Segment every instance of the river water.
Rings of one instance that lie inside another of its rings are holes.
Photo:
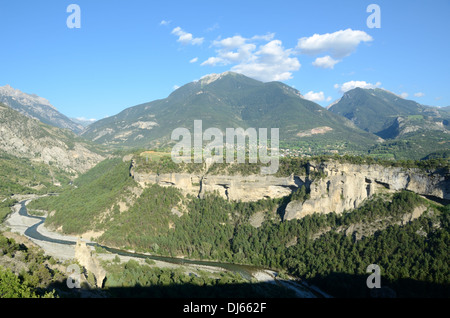
[[[100,247],[111,253],[119,255],[146,259],[144,258],[180,265],[198,265],[222,268],[226,270],[239,273],[244,278],[250,280],[255,272],[266,270],[267,269],[255,266],[210,261],[194,260],[164,256],[145,254],[121,250],[102,245],[95,242],[88,242],[87,245]],[[66,240],[53,238],[42,234],[38,231],[38,227],[45,222],[45,217],[29,215],[26,206],[26,200],[19,203],[21,206],[19,212],[18,212],[20,216],[39,220],[36,224],[30,226],[25,230],[24,234],[30,238],[41,241],[65,245],[75,245],[77,241],[68,239]]]
[[[193,260],[166,256],[162,256],[131,252],[109,247],[93,242],[86,242],[87,245],[100,247],[113,254],[130,257],[160,261],[173,264],[190,266],[189,265],[197,266],[196,265],[223,269],[231,272],[239,273],[244,279],[251,280],[255,278],[259,281],[272,281],[291,289],[301,298],[329,297],[313,286],[309,286],[305,283],[275,278],[276,273],[272,270],[256,266],[200,260]],[[12,214],[20,218],[19,223],[24,235],[34,240],[44,242],[41,246],[45,252],[45,244],[50,243],[54,246],[67,247],[59,249],[62,253],[66,253],[68,247],[76,244],[78,238],[51,232],[44,228],[42,230],[46,235],[42,234],[39,230],[39,226],[45,222],[46,217],[33,216],[28,213],[26,205],[27,200],[24,200],[19,203],[20,207],[19,211]]]

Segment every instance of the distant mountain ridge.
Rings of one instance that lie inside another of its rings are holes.
[[[40,162],[57,167],[67,172],[74,173],[85,172],[104,159],[103,154],[97,149],[98,147],[82,139],[69,130],[59,128],[45,124],[38,120],[27,116],[13,109],[6,105],[0,103],[0,150],[10,155],[20,158],[30,159],[31,161]]]
[[[96,121],[96,119],[92,119],[78,118],[70,118],[70,120],[77,124],[82,126],[83,128],[83,129]]]
[[[350,121],[329,111],[317,104],[303,98],[299,91],[280,82],[270,82],[264,83],[237,73],[227,72],[220,74],[211,74],[203,77],[199,80],[184,85],[171,93],[167,98],[127,108],[118,114],[98,121],[89,126],[81,135],[86,138],[106,145],[136,147],[145,147],[151,145],[170,143],[170,134],[176,127],[185,127],[192,131],[194,120],[202,120],[203,128],[216,127],[223,131],[227,128],[279,128],[281,140],[286,142],[319,141],[325,144],[335,145],[347,142],[362,145],[376,143],[378,137],[359,129]]]
[[[450,152],[450,113],[448,107],[441,108],[423,105],[411,100],[405,99],[384,89],[368,89],[356,88],[345,93],[341,99],[329,106],[330,111],[345,117],[350,120],[357,126],[384,139],[384,142],[369,148],[369,153],[388,159],[418,159],[438,156],[446,158]]]
[[[443,109],[423,105],[411,100],[404,99],[396,94],[380,88],[372,89],[355,88],[347,92],[337,101],[327,108],[332,112],[341,115],[352,121],[355,125],[364,130],[375,134],[385,139],[391,139],[408,132],[412,130],[424,129],[445,130],[445,126],[447,125],[448,113]],[[423,123],[418,123],[417,119],[423,119]],[[411,119],[415,120],[413,123]]]
[[[83,130],[83,126],[71,120],[60,112],[46,99],[33,94],[28,94],[13,88],[9,85],[0,87],[0,102],[16,110],[29,117],[37,119],[46,124],[61,128],[68,129],[78,134]]]
[[[184,127],[193,132],[193,124],[195,120],[202,120],[203,131],[210,127],[218,128],[225,134],[226,128],[269,128],[279,128],[281,148],[296,149],[297,153],[313,155],[327,153],[367,154],[372,153],[390,154],[387,158],[410,158],[419,159],[443,149],[448,149],[450,113],[450,107],[430,107],[405,99],[384,89],[368,89],[356,88],[344,93],[342,97],[325,108],[305,98],[298,90],[280,82],[262,82],[234,72],[225,72],[220,74],[209,74],[198,80],[186,84],[175,90],[166,98],[130,107],[113,116],[98,120],[70,119],[60,113],[44,98],[31,94],[24,93],[7,85],[0,88],[0,101],[23,114],[55,127],[68,129],[80,135],[86,140],[109,147],[129,149],[140,148],[154,148],[167,149],[176,142],[169,137],[175,128]]]

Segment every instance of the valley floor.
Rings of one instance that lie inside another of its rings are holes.
[[[7,233],[14,233],[25,236],[29,240],[44,250],[45,254],[61,261],[66,261],[75,260],[75,245],[78,240],[88,243],[95,243],[88,240],[77,237],[65,235],[52,231],[46,228],[42,222],[36,229],[38,233],[50,239],[71,242],[74,244],[64,244],[45,241],[30,237],[25,234],[26,230],[42,221],[40,219],[24,215],[19,213],[22,207],[21,203],[14,205],[12,212],[2,225],[3,230],[7,229]],[[252,273],[252,281],[256,283],[267,282],[279,285],[291,290],[300,298],[331,297],[318,290],[313,291],[308,285],[292,280],[279,278],[276,272],[262,269]],[[158,260],[154,260],[154,266],[160,268],[178,269],[180,268],[187,272],[194,272],[198,270],[207,271],[213,273],[221,272],[227,270],[219,267],[195,264],[177,264]],[[109,253],[97,253],[96,256],[99,260],[106,261],[112,261],[115,257],[119,256],[121,262],[124,263],[132,259],[144,264],[143,258],[121,255]],[[33,199],[38,198],[35,195],[19,197],[26,205]],[[92,251],[95,248],[91,247]]]

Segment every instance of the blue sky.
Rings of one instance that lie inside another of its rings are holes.
[[[166,97],[177,87],[209,74],[233,70],[264,81],[279,80],[298,89],[304,96],[325,106],[342,96],[343,92],[356,86],[383,88],[426,105],[439,106],[450,106],[450,21],[450,0],[418,1],[287,1],[241,0],[195,1],[85,0],[33,1],[15,0],[0,2],[0,27],[2,31],[0,57],[0,87],[8,84],[27,93],[34,93],[47,99],[66,116],[99,119],[113,115],[128,107]],[[381,28],[368,28],[367,19],[372,12],[365,11],[369,4],[377,4],[380,9]],[[71,3],[79,5],[81,28],[68,28],[66,21],[72,12],[65,12]]]

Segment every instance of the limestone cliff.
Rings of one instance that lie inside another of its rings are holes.
[[[92,253],[91,249],[87,246],[85,242],[78,240],[75,247],[75,257],[82,266],[88,271],[94,274],[96,282],[98,288],[102,288],[103,282],[106,276],[106,271],[103,269],[98,260]]]
[[[374,194],[383,191],[392,191],[409,190],[422,195],[450,201],[450,185],[448,171],[446,173],[437,171],[429,172],[418,169],[408,169],[396,167],[387,167],[375,164],[367,165],[350,164],[334,162],[323,162],[309,165],[309,172],[319,172],[323,177],[310,183],[310,197],[305,201],[291,201],[286,208],[284,218],[286,220],[296,219],[315,212],[322,213],[336,212],[341,213],[346,210],[350,210],[360,206],[362,202]]]
[[[173,186],[178,188],[185,194],[190,194],[202,198],[207,193],[217,192],[222,197],[229,200],[246,202],[251,201],[256,201],[265,198],[280,198],[289,195],[303,183],[301,179],[292,175],[288,177],[279,177],[258,175],[242,176],[214,175],[208,175],[181,173],[153,174],[147,174],[135,172],[131,170],[132,175],[137,182],[144,186],[147,184],[157,184],[161,186]]]
[[[374,194],[383,191],[392,191],[409,190],[422,195],[444,200],[450,200],[450,190],[449,173],[440,171],[425,171],[418,169],[409,169],[393,167],[388,167],[376,164],[354,164],[329,161],[316,163],[310,162],[305,176],[299,176],[277,177],[273,175],[252,175],[246,176],[177,173],[157,174],[135,172],[133,160],[130,172],[134,179],[143,186],[147,184],[157,184],[161,186],[173,186],[178,188],[185,194],[190,194],[201,198],[207,193],[216,192],[224,198],[235,201],[255,201],[266,198],[281,198],[289,195],[304,185],[309,193],[309,198],[305,201],[290,201],[286,207],[284,216],[285,220],[296,219],[315,212],[322,213],[334,212],[339,213],[356,208],[365,200]],[[322,177],[314,177],[318,175]]]

